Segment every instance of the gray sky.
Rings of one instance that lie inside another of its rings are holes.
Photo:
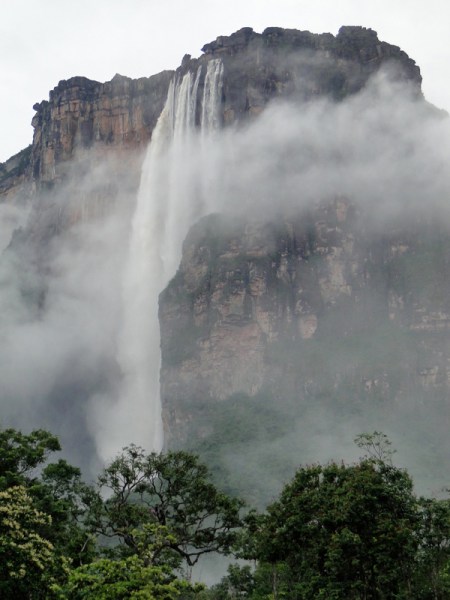
[[[438,106],[450,110],[450,46],[448,39],[450,3],[441,0],[242,0],[1,0],[0,43],[0,70],[3,81],[3,91],[0,97],[0,163],[32,142],[33,104],[47,98],[49,92],[60,80],[80,75],[101,81],[110,80],[116,72],[132,77],[149,76],[162,70],[177,68],[185,52],[199,57],[203,45],[221,35],[228,35],[242,27],[249,26],[258,32],[269,26],[281,26],[320,33],[326,31],[336,34],[341,25],[362,25],[377,30],[380,39],[399,46],[421,67],[426,97]]]

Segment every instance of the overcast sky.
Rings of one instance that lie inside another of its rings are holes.
[[[336,34],[341,25],[362,25],[377,30],[380,39],[399,46],[420,66],[424,80],[423,88],[428,99],[440,107],[450,110],[450,46],[448,39],[450,3],[442,0],[245,0],[1,0],[0,43],[0,65],[3,87],[0,97],[0,163],[32,142],[33,103],[48,99],[49,90],[56,86],[59,80],[81,75],[100,81],[110,80],[116,72],[132,77],[149,76],[162,70],[177,68],[185,52],[199,57],[203,45],[221,35],[228,35],[242,27],[249,26],[259,33],[270,25]]]

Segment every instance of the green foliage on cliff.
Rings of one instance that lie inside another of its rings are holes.
[[[272,486],[267,483],[275,473],[287,480],[294,472],[296,458],[289,456],[288,448],[285,452],[276,453],[271,450],[271,444],[279,442],[289,433],[293,432],[294,422],[289,417],[288,411],[279,411],[279,407],[274,403],[272,394],[260,393],[253,397],[243,394],[235,394],[220,402],[193,406],[197,419],[198,430],[203,432],[201,439],[191,438],[188,448],[199,455],[210,468],[214,478],[227,493],[245,498],[250,504],[260,506],[272,492]],[[264,473],[254,468],[263,457],[265,466]]]

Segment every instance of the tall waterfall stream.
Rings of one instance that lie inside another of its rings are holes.
[[[122,373],[122,381],[119,398],[110,415],[111,427],[106,422],[103,436],[99,441],[99,454],[106,459],[131,440],[111,439],[109,432],[114,431],[134,432],[134,442],[149,450],[160,451],[163,445],[163,433],[159,387],[160,357],[160,337],[158,315],[158,296],[176,272],[181,256],[182,243],[191,225],[208,211],[208,200],[200,170],[201,154],[205,147],[205,141],[219,125],[223,67],[221,60],[210,60],[207,65],[203,86],[200,111],[197,107],[203,66],[199,67],[196,73],[187,72],[184,76],[171,82],[165,104],[156,126],[143,164],[140,187],[133,219],[128,258],[123,279],[123,320],[118,341],[118,360]],[[189,158],[193,153],[200,157],[193,163]]]

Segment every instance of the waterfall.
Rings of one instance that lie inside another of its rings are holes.
[[[200,116],[200,128],[196,127],[197,99],[202,70],[201,65],[195,74],[189,72],[171,82],[164,107],[155,127],[143,166],[135,213],[133,217],[128,259],[123,281],[123,321],[119,337],[117,358],[123,375],[119,398],[107,417],[102,432],[98,432],[97,439],[100,457],[107,459],[124,445],[133,442],[149,450],[160,451],[163,445],[163,434],[159,388],[160,354],[160,339],[158,315],[158,296],[176,272],[181,256],[182,243],[190,226],[207,210],[208,202],[198,197],[201,193],[201,155],[204,137],[219,126],[223,68],[220,60],[210,60],[205,74]]]
[[[222,92],[223,70],[223,63],[219,60],[213,60],[208,63],[205,79],[204,90],[202,102],[202,108],[201,129],[204,134],[212,130],[217,129],[220,125],[220,107]]]

